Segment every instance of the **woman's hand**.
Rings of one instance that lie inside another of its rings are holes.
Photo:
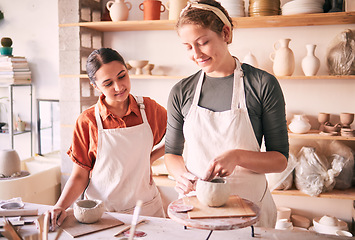
[[[55,206],[50,210],[48,211],[50,222],[50,230],[53,231],[55,230],[56,226],[60,226],[63,222],[67,215],[67,214],[64,208],[56,206]]]
[[[195,187],[196,181],[198,178],[194,175],[188,172],[185,172],[185,173],[179,176],[176,180],[176,184],[175,189],[179,194],[184,195],[185,195],[190,192],[195,190]]]
[[[234,150],[230,150],[218,156],[214,159],[209,162],[209,165],[206,172],[205,177],[203,180],[208,181],[212,180],[216,176],[220,177],[224,177],[228,176],[232,174],[237,164],[237,163]]]

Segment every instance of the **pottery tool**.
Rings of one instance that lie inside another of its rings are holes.
[[[6,232],[10,234],[11,238],[14,240],[23,240],[22,238],[15,229],[13,225],[12,225],[10,221],[8,221],[5,217],[4,219],[5,223],[4,228]]]
[[[128,230],[130,230],[131,226],[130,224],[129,226],[127,226],[122,229],[114,235],[116,237],[123,233],[124,232]],[[146,219],[142,219],[138,221],[136,225],[137,226],[142,223],[143,224],[147,223],[148,221]]]
[[[133,239],[135,232],[136,227],[138,220],[139,215],[140,213],[141,207],[143,203],[141,200],[138,200],[136,204],[136,207],[135,207],[133,216],[131,226],[129,238],[128,240],[133,240]]]

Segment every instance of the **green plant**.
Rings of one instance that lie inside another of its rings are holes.
[[[1,40],[1,45],[4,47],[11,47],[13,43],[12,39],[8,37],[3,37]]]

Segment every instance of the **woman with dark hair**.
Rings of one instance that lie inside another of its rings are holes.
[[[160,145],[153,151],[153,147],[159,143],[165,135],[167,118],[165,109],[153,100],[147,97],[136,97],[130,94],[131,84],[126,65],[120,54],[109,48],[102,48],[92,52],[87,61],[86,69],[92,86],[101,94],[97,103],[80,114],[77,120],[71,146],[67,153],[74,163],[72,172],[58,201],[50,212],[52,228],[61,224],[66,216],[65,210],[85,191],[85,197],[89,199],[98,199],[103,201],[107,211],[112,211],[132,214],[137,200],[143,200],[143,205],[140,214],[148,216],[164,217],[161,197],[151,175],[151,165],[155,160],[164,155],[164,145]]]
[[[216,177],[225,177],[230,185],[233,194],[254,202],[261,208],[259,226],[274,227],[276,220],[276,208],[267,184],[265,173],[280,172],[286,168],[289,148],[285,112],[285,103],[282,91],[276,78],[270,74],[247,64],[243,64],[229,52],[228,45],[232,42],[233,28],[233,23],[226,10],[217,2],[213,0],[200,0],[189,4],[182,11],[177,23],[177,32],[187,50],[189,58],[200,67],[200,71],[180,81],[172,88],[168,102],[168,121],[165,145],[165,163],[169,172],[176,180],[176,189],[182,196],[196,189],[194,182],[198,179],[210,180]],[[265,140],[266,152],[260,151],[263,138]]]

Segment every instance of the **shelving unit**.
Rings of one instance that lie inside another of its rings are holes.
[[[271,16],[249,17],[238,17],[233,19],[237,28],[255,28],[278,27],[307,26],[325,25],[346,24],[350,24],[355,23],[355,12],[338,12],[336,13],[325,13],[307,14],[289,15],[285,16],[281,15]],[[84,22],[76,23],[60,24],[59,27],[70,27],[77,26],[84,27],[103,32],[130,31],[168,30],[174,30],[176,22],[175,20],[147,20],[143,21],[126,21],[112,22],[108,21],[96,22]]]
[[[334,13],[327,13],[307,14],[291,15],[285,16],[279,15],[275,16],[243,17],[233,18],[236,29],[241,28],[264,28],[287,27],[312,26],[337,25],[346,24],[355,24],[355,12],[338,12]],[[93,22],[84,22],[59,24],[59,27],[65,28],[68,27],[80,27],[101,32],[137,31],[175,30],[176,21],[172,20],[146,20],[142,21],[127,21],[113,22],[109,21]],[[288,138],[305,139],[335,140],[350,141],[355,141],[355,138],[344,137],[340,136],[327,136],[321,135],[315,130],[308,134],[296,134],[290,133]],[[295,80],[310,80],[335,79],[354,80],[355,76],[335,76],[322,75],[318,76],[299,76],[277,77],[280,81]],[[325,198],[350,199],[355,201],[355,188],[343,191],[335,190],[328,193],[323,193],[318,197]],[[180,79],[185,76],[168,76],[146,75],[129,75],[133,79]],[[174,186],[174,182],[165,176],[158,176],[154,177],[158,185],[167,186]],[[297,190],[289,190],[285,191],[273,191],[273,194],[296,196],[309,196]],[[62,78],[71,77],[87,78],[86,74],[78,75],[61,75]]]
[[[2,84],[1,83],[0,88],[8,88],[8,93],[10,109],[8,120],[8,128],[9,126],[8,132],[2,133],[0,134],[8,134],[10,139],[10,146],[13,150],[15,146],[15,136],[18,135],[26,134],[30,134],[30,139],[31,145],[30,143],[31,151],[31,157],[33,154],[33,127],[32,116],[33,112],[32,101],[32,86],[31,82],[26,84]],[[28,124],[26,124],[30,127],[24,131],[20,132],[15,129],[14,122],[14,104],[13,104],[15,96],[14,95],[14,88],[18,88],[16,87],[28,87],[29,89],[30,107],[29,112],[30,110],[30,120]]]

